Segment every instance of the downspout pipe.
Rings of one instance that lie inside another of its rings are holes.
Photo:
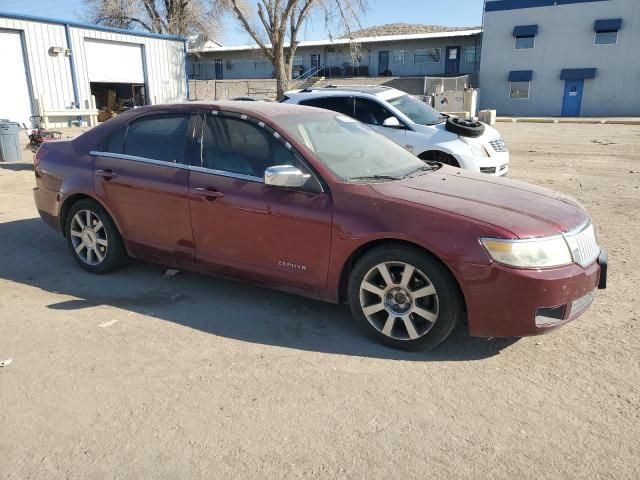
[[[71,55],[69,57],[70,70],[73,90],[75,106],[76,110],[80,108],[76,68],[75,63],[74,56],[74,52],[72,48],[71,36],[70,31],[70,25],[67,23],[64,24],[66,37],[67,49],[71,51]],[[82,117],[77,117],[78,121],[80,121]]]
[[[190,100],[189,83],[188,70],[187,66],[188,54],[188,50],[187,46],[188,42],[186,39],[184,42],[184,69],[185,73],[186,91],[186,100],[188,101]]]

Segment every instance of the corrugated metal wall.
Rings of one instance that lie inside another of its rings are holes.
[[[35,98],[42,96],[46,98],[46,103],[49,108],[61,109],[70,106],[74,99],[69,58],[62,55],[53,56],[49,54],[49,48],[54,47],[61,47],[66,48],[65,30],[63,25],[33,22],[0,17],[0,28],[9,30],[20,31],[25,49],[24,55],[29,79],[31,84],[31,93],[32,109],[35,113]]]
[[[75,56],[80,104],[84,107],[84,102],[90,97],[88,73],[86,67],[84,39],[93,39],[142,45],[143,53],[146,63],[145,68],[147,80],[147,100],[153,104],[184,100],[187,94],[186,89],[184,62],[184,46],[182,42],[165,39],[145,37],[81,28],[71,27],[71,36],[72,48]]]
[[[152,104],[182,101],[187,98],[187,84],[185,79],[184,52],[184,43],[178,40],[132,35],[123,33],[83,28],[71,25],[70,29],[71,47],[75,64],[79,106],[86,109],[90,98],[90,88],[86,65],[84,42],[86,38],[141,45],[144,53],[147,88],[147,101]],[[24,55],[27,66],[31,94],[32,108],[35,112],[35,99],[43,97],[46,108],[50,110],[59,110],[69,108],[74,101],[73,83],[71,75],[70,58],[63,54],[53,55],[49,52],[51,47],[68,48],[64,24],[0,17],[0,29],[16,31],[21,32],[25,49]],[[52,126],[67,126],[67,118],[52,122]]]

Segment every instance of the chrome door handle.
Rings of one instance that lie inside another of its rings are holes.
[[[216,190],[201,187],[197,187],[193,189],[197,194],[202,196],[214,198],[218,198],[225,197],[223,193]]]
[[[106,179],[109,179],[117,177],[116,173],[110,170],[96,170],[94,175],[102,177]]]

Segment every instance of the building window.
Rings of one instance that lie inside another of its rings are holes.
[[[233,70],[234,64],[234,62],[230,60],[228,60],[225,62],[226,70]]]
[[[614,31],[597,31],[595,34],[595,45],[606,45],[617,44],[618,38],[618,30]]]
[[[463,48],[463,56],[464,62],[469,63],[475,63],[480,61],[481,53],[481,46],[469,46]]]
[[[393,53],[393,63],[396,64],[405,64],[405,51],[403,50],[394,50]]]
[[[257,70],[265,70],[270,68],[271,67],[271,63],[267,60],[256,60],[254,63],[254,69]]]
[[[515,99],[529,99],[530,82],[510,82],[510,98]]]
[[[292,65],[295,66],[302,66],[303,64],[303,57],[300,55],[295,55],[293,59]]]
[[[597,45],[606,45],[617,44],[618,38],[618,31],[622,28],[622,18],[613,18],[611,19],[602,19],[596,20],[594,24],[595,38],[594,43]]]
[[[414,55],[414,63],[418,64],[421,63],[439,63],[441,59],[441,48],[432,48],[430,49],[419,49],[415,50]]]
[[[516,37],[515,38],[515,49],[530,49],[534,48],[535,44],[535,36],[518,36]]]

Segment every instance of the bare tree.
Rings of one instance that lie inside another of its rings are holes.
[[[204,34],[210,36],[219,31],[220,22],[225,0],[83,0],[89,12],[89,19],[92,23],[128,29],[142,29],[150,32],[185,36],[193,34]]]
[[[326,27],[330,34],[338,32],[340,36],[350,36],[351,25],[360,25],[360,19],[367,9],[367,0],[257,0],[257,11],[245,0],[225,0],[243,28],[257,44],[265,56],[273,64],[277,85],[277,96],[280,100],[289,86],[292,76],[293,61],[299,42],[299,34],[306,23],[313,14],[322,15]]]

